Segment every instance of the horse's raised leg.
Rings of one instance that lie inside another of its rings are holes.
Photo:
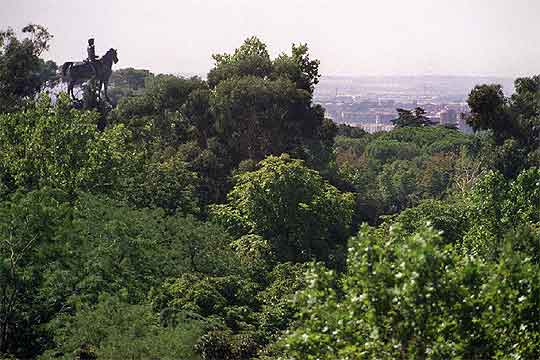
[[[74,100],[75,100],[74,94],[73,92],[74,82],[70,81],[68,84],[68,95],[70,95],[73,101]]]
[[[111,103],[111,101],[108,95],[108,80],[105,80],[103,83],[104,92],[105,98],[110,105]]]
[[[98,81],[97,96],[98,100],[102,99],[101,98],[101,91],[103,84],[102,80]]]

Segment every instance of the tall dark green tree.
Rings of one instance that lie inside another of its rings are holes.
[[[507,100],[500,85],[478,85],[470,92],[468,100],[468,104],[471,110],[471,115],[468,120],[469,125],[471,125],[475,131],[480,130],[493,130],[498,140],[501,141],[509,135],[511,129],[514,125],[509,117]]]
[[[426,113],[424,109],[420,107],[416,107],[415,109],[411,110],[404,109],[398,108],[397,110],[398,114],[398,118],[393,120],[392,121],[396,128],[405,127],[417,127],[430,126],[435,124],[426,116]]]
[[[48,50],[50,41],[53,37],[44,26],[31,24],[22,28],[22,32],[25,37],[21,39],[17,38],[14,31],[10,28],[0,32],[0,112],[5,112],[13,110],[22,105],[25,101],[30,99],[45,86],[46,82],[54,78],[57,67],[55,63],[51,61],[45,61],[40,57],[44,51]]]
[[[217,64],[208,74],[208,82],[210,87],[215,89],[213,100],[213,110],[215,114],[217,136],[230,150],[234,165],[245,159],[261,160],[269,154],[278,155],[286,151],[301,156],[305,148],[313,148],[314,144],[332,145],[337,130],[324,121],[324,110],[318,105],[312,103],[313,90],[319,79],[318,61],[310,59],[307,45],[293,45],[291,55],[283,54],[272,61],[265,46],[258,38],[249,38],[234,53],[213,56]]]

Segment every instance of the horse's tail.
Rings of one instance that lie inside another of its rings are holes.
[[[74,62],[66,62],[62,65],[61,70],[61,74],[64,78],[66,75],[66,73],[68,69],[73,63]]]

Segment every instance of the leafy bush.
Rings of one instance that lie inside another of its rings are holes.
[[[279,259],[296,260],[306,260],[316,258],[328,260],[333,251],[344,242],[349,233],[352,213],[353,199],[350,194],[340,192],[324,180],[317,172],[306,167],[302,161],[294,159],[285,154],[278,157],[270,156],[259,163],[259,167],[256,171],[240,174],[236,179],[236,184],[228,195],[228,203],[224,205],[217,205],[212,208],[212,216],[234,232],[241,234],[245,232],[257,234],[271,241],[273,250]]]

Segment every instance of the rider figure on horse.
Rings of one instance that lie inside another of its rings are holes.
[[[89,40],[88,38],[88,44],[87,51],[88,57],[86,60],[92,67],[95,74],[96,76],[97,74],[97,69],[95,65],[95,61],[96,62],[98,58],[95,54],[95,51],[94,38],[90,38]]]
[[[73,94],[73,89],[77,84],[82,86],[87,83],[90,83],[90,88],[96,92],[98,97],[103,87],[103,94],[106,100],[110,103],[107,93],[107,89],[110,78],[112,74],[112,66],[118,62],[117,50],[111,47],[99,60],[95,53],[94,39],[89,39],[87,51],[88,57],[82,62],[67,61],[61,67],[60,73],[63,81],[68,84],[68,92],[75,101],[78,101]]]

